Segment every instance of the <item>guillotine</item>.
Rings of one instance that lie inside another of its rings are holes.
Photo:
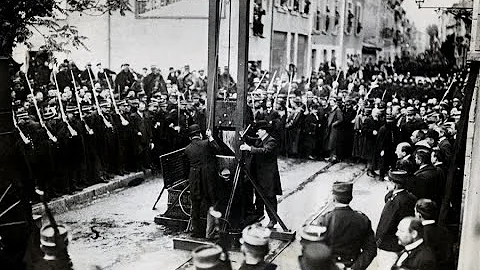
[[[218,90],[217,72],[219,64],[219,34],[223,0],[209,0],[208,39],[208,78],[207,101],[207,127],[211,130],[218,141],[225,146],[226,151],[217,157],[217,170],[228,169],[232,172],[232,189],[229,207],[234,196],[240,196],[236,193],[241,192],[238,178],[250,179],[254,188],[258,188],[242,164],[242,154],[239,147],[242,142],[243,133],[248,129],[248,121],[247,90],[249,38],[250,0],[230,0],[230,5],[235,5],[238,9],[238,26],[233,34],[238,34],[237,71],[237,82],[235,94],[226,89]],[[187,204],[185,194],[185,180],[189,178],[186,174],[180,177],[176,176],[170,176],[174,179],[168,180],[167,190],[169,195],[167,212],[154,218],[157,224],[187,228],[188,218],[184,205]],[[289,230],[279,217],[276,217],[283,231],[273,232],[271,237],[281,240],[290,240],[294,238],[295,233]],[[194,240],[177,237],[174,241],[174,248],[191,250],[202,243]],[[243,218],[238,216],[240,209],[235,209],[235,203],[232,208],[226,211],[234,214],[235,218]],[[179,169],[183,165],[180,157],[176,157],[174,162]],[[171,156],[160,157],[167,163],[172,160]],[[182,149],[172,155],[181,155]],[[234,31],[235,27],[229,27],[229,31]],[[231,20],[231,6],[228,19]],[[227,214],[227,219],[233,216]],[[227,56],[230,57],[230,50]]]

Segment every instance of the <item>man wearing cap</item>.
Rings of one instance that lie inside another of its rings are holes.
[[[353,197],[352,193],[353,187],[353,183],[349,182],[335,182],[332,189],[333,201],[335,206],[333,210],[319,217],[316,223],[327,228],[323,242],[332,249],[332,253],[337,262],[344,265],[345,269],[364,270],[368,267],[377,253],[373,231],[369,218],[361,212],[353,210],[349,205]]]
[[[273,270],[278,268],[275,264],[265,262],[264,258],[268,254],[269,250],[269,240],[271,232],[269,229],[263,227],[259,224],[254,224],[246,227],[242,232],[242,238],[240,239],[241,245],[240,249],[244,257],[244,261],[238,270]]]
[[[190,198],[192,203],[191,214],[192,236],[199,238],[205,238],[207,233],[211,231],[212,223],[207,221],[207,227],[206,231],[202,231],[200,221],[201,213],[202,209],[210,209],[208,208],[217,204],[217,191],[215,182],[217,178],[216,169],[215,151],[219,151],[219,147],[213,138],[210,130],[206,130],[207,139],[203,139],[199,125],[195,124],[188,127],[188,132],[191,142],[185,149],[185,154],[189,164],[189,172]]]
[[[428,199],[419,199],[415,205],[415,217],[416,217],[422,220],[422,224],[424,228],[424,240],[426,245],[431,247],[436,256],[437,264],[439,270],[445,270],[454,269],[453,262],[453,251],[452,240],[446,227],[441,226],[437,223],[438,211],[436,203]]]
[[[220,246],[216,245],[202,245],[192,251],[192,260],[196,270],[232,270],[231,265],[229,260],[227,261],[221,259],[225,256],[223,250]]]
[[[411,269],[434,270],[438,269],[435,256],[431,248],[427,246],[424,240],[424,228],[420,219],[412,217],[406,217],[402,219],[398,225],[396,234],[399,242],[405,249],[400,253],[398,258],[391,269],[393,270],[402,269]]]
[[[256,123],[256,126],[258,139],[255,144],[251,146],[245,143],[239,147],[241,151],[249,151],[252,155],[251,170],[252,180],[258,184],[263,194],[273,207],[275,209],[267,209],[267,214],[269,215],[270,221],[266,227],[273,228],[277,221],[274,215],[271,211],[277,212],[277,200],[276,196],[282,194],[282,191],[280,177],[277,160],[278,156],[278,145],[276,141],[268,132],[270,130],[270,126],[268,122],[261,120]],[[256,195],[255,203],[257,215],[263,216],[264,210],[264,202],[257,192]]]
[[[198,75],[196,79],[195,80],[195,90],[198,92],[205,91],[206,93],[207,89],[207,85],[208,79],[206,75],[205,74],[204,69],[200,69],[198,72]]]
[[[379,249],[378,256],[376,260],[379,265],[379,269],[389,269],[398,257],[396,253],[402,250],[395,235],[398,223],[405,217],[413,215],[413,208],[417,198],[406,189],[409,180],[409,176],[406,171],[390,171],[388,174],[388,181],[389,190],[385,197],[385,204],[383,208],[377,228],[376,235],[376,244]]]

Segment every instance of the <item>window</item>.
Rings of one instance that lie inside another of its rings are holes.
[[[336,68],[336,52],[335,50],[331,50],[331,59],[330,63],[331,61],[330,66],[332,68]]]
[[[183,0],[135,0],[135,12],[136,18],[208,18],[208,5],[205,5],[204,1],[195,0],[191,1]],[[222,19],[225,15],[225,5],[228,4],[225,0],[223,11],[222,14]]]
[[[345,25],[345,33],[349,35],[353,32],[355,15],[354,14],[353,4],[350,0],[347,4],[346,16],[345,17],[346,20]]]
[[[325,33],[328,33],[330,27],[331,21],[331,9],[330,5],[329,0],[327,0],[325,4],[325,18],[324,29],[323,29]]]
[[[334,5],[335,9],[334,10],[334,17],[333,26],[333,30],[332,34],[338,34],[338,33],[340,26],[340,11],[339,2],[335,0]]]
[[[319,0],[317,4],[317,7],[314,19],[314,30],[319,31],[321,31],[322,12],[321,10],[322,10],[321,0]]]
[[[324,49],[323,52],[323,56],[322,63],[324,63],[328,61],[328,53],[327,49]]]
[[[362,22],[363,16],[362,11],[362,7],[360,3],[357,3],[355,13],[355,34],[358,35],[360,34],[363,28]]]

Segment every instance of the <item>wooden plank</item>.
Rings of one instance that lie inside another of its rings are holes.
[[[173,248],[176,249],[183,250],[192,251],[196,248],[203,245],[213,245],[213,243],[201,240],[194,239],[190,238],[173,238]]]
[[[158,215],[154,218],[154,222],[159,225],[163,225],[164,226],[177,228],[180,230],[184,230],[187,228],[188,224],[188,220],[173,218],[167,217],[162,215]]]
[[[270,238],[273,239],[283,241],[291,241],[295,239],[296,232],[294,231],[280,231],[272,230]]]

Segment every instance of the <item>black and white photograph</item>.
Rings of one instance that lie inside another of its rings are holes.
[[[480,4],[480,0],[1,0],[0,5],[0,270],[480,270],[480,117]]]

